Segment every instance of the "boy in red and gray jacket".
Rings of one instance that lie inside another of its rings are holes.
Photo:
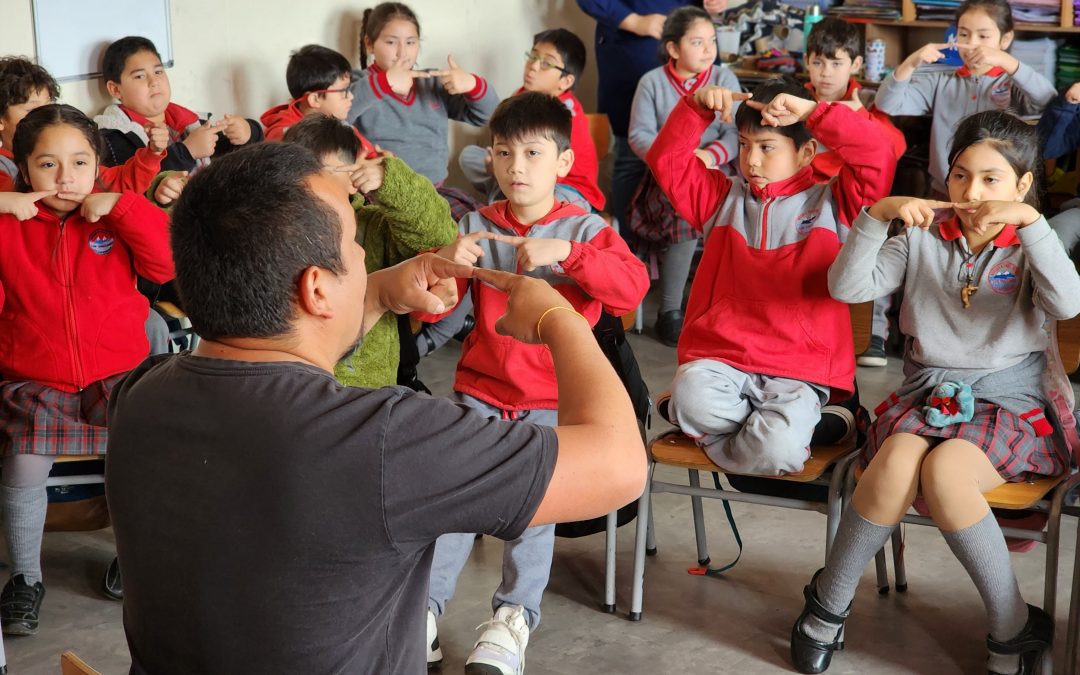
[[[575,158],[570,146],[572,121],[570,111],[558,98],[535,92],[526,92],[503,101],[490,119],[492,170],[506,198],[465,216],[459,224],[460,239],[438,253],[460,262],[544,279],[563,294],[581,316],[593,326],[604,310],[618,317],[636,308],[649,288],[646,266],[632,254],[621,237],[598,216],[556,198],[556,183],[567,175]],[[543,345],[527,345],[497,331],[496,322],[506,311],[508,295],[488,285],[459,280],[459,298],[470,290],[475,308],[476,327],[464,342],[454,385],[455,399],[494,417],[551,426],[558,422],[558,389],[551,355]],[[548,580],[554,542],[554,526],[531,527],[504,547],[503,581],[492,600],[493,615],[466,662],[465,672],[520,674],[528,638],[540,621],[540,602]],[[434,620],[445,611],[474,540],[473,533],[441,536],[436,544],[429,585],[428,660],[430,666],[442,661]],[[543,332],[543,317],[537,330]]]
[[[665,416],[698,442],[712,460],[729,472],[769,475],[800,471],[808,456],[809,443],[826,401],[847,399],[853,391],[855,367],[848,306],[831,299],[826,274],[861,207],[887,195],[896,166],[892,147],[880,143],[877,125],[843,103],[816,103],[804,88],[791,81],[773,81],[756,88],[752,97],[717,87],[703,87],[677,104],[646,157],[651,171],[681,216],[705,235],[704,253],[690,293],[684,327],[678,346],[678,366]],[[734,117],[739,133],[741,179],[733,179],[692,160],[699,136],[718,111],[730,119],[733,101],[749,98]],[[828,182],[815,181],[812,164],[819,140],[845,160],[836,178]]]

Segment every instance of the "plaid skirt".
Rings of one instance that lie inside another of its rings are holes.
[[[669,244],[699,239],[701,234],[687,222],[678,216],[674,207],[656,181],[651,172],[647,171],[633,196],[629,211],[629,229],[633,234],[636,253],[641,257],[650,252],[664,250]]]
[[[436,186],[437,192],[447,201],[450,207],[452,217],[456,223],[467,214],[480,209],[483,205],[475,199],[466,191],[458,188],[449,187],[439,182]]]
[[[1009,482],[1020,482],[1041,477],[1060,475],[1070,467],[1068,451],[1058,432],[1038,437],[1031,425],[1015,414],[992,404],[976,400],[972,421],[939,427],[926,424],[921,405],[911,406],[900,402],[883,411],[871,426],[862,452],[864,463],[869,463],[887,437],[894,434],[907,433],[923,437],[967,440],[983,450],[1002,477]]]
[[[50,455],[105,455],[107,438],[106,417],[107,405],[113,389],[127,373],[123,373],[93,383],[80,392],[66,392],[40,383],[28,381],[9,381],[0,383],[0,455],[5,456],[20,454]]]

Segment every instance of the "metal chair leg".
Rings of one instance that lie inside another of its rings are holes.
[[[903,536],[901,525],[898,524],[891,535],[895,585],[897,592],[906,592],[907,588],[906,573],[904,562],[904,549]]]
[[[696,543],[698,555],[698,564],[702,566],[708,566],[711,561],[708,553],[701,497],[693,496],[691,498],[695,532]],[[690,485],[695,488],[700,488],[700,475],[698,471],[692,469],[688,471]]]
[[[639,515],[636,526],[636,530],[632,587],[631,610],[629,615],[630,621],[640,621],[642,613],[643,585],[646,542],[651,518],[641,516],[651,513],[651,487],[655,465],[650,461],[647,474],[647,479],[644,491],[639,501]]]
[[[1072,589],[1067,631],[1065,670],[1066,675],[1080,675],[1080,547],[1078,545],[1073,567]],[[1077,541],[1080,541],[1080,517],[1077,517]]]
[[[875,556],[878,592],[883,595],[889,593],[889,585],[887,573],[886,558],[884,546]]]
[[[651,497],[648,504],[646,545],[645,554],[651,557],[657,555],[656,530],[654,523],[654,515]],[[639,518],[641,517],[639,508]]]
[[[617,533],[617,511],[611,511],[606,518],[606,548],[605,571],[605,597],[604,612],[613,614],[616,610],[615,586],[616,580],[616,555]]]

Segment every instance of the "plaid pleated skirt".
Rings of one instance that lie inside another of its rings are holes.
[[[903,401],[896,403],[882,412],[870,427],[863,450],[863,461],[869,463],[885,439],[894,434],[907,433],[923,437],[966,440],[984,451],[1001,476],[1010,483],[1063,474],[1070,466],[1068,450],[1059,432],[1037,437],[1031,425],[1015,414],[992,404],[976,400],[972,421],[939,427],[927,424],[922,410],[923,402],[913,406]]]
[[[651,250],[663,250],[669,244],[699,239],[701,234],[686,221],[679,217],[675,209],[650,172],[646,172],[631,201],[629,219],[630,231],[634,234],[635,250],[640,256]]]
[[[107,437],[106,420],[107,405],[113,389],[127,374],[123,373],[93,383],[80,392],[67,392],[32,381],[12,381],[0,382],[0,455],[5,456],[20,454],[50,455],[96,455],[105,453]]]

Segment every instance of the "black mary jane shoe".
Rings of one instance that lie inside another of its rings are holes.
[[[1020,655],[1020,668],[1016,675],[1034,675],[1041,672],[1040,667],[1044,656],[1051,650],[1053,644],[1054,622],[1043,609],[1028,604],[1028,620],[1023,630],[1016,637],[1004,642],[997,641],[988,635],[987,646],[990,652],[1001,655]],[[989,670],[987,675],[1002,675]]]
[[[804,609],[792,628],[791,645],[791,656],[794,667],[799,673],[814,674],[821,673],[828,669],[834,651],[842,648],[840,641],[843,625],[849,615],[851,606],[842,614],[836,614],[828,610],[818,601],[815,591],[817,578],[823,570],[819,569],[814,575],[810,583],[804,587],[805,604]],[[821,620],[838,626],[836,634],[832,642],[822,642],[803,633],[802,624],[811,615]]]

